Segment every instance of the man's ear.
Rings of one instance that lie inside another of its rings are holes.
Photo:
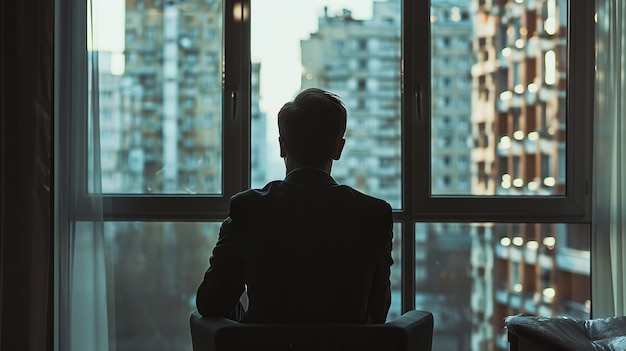
[[[345,145],[345,138],[342,138],[337,144],[337,146],[333,155],[333,160],[339,160],[342,153],[342,151]]]
[[[285,139],[283,137],[279,137],[278,140],[279,140],[280,152],[280,157],[283,158],[287,157],[287,148]]]

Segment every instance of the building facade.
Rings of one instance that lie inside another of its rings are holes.
[[[122,158],[128,158],[128,181],[121,185],[121,190],[145,193],[217,193],[221,191],[222,155],[221,147],[222,69],[222,5],[220,1],[193,1],[127,0],[126,5],[125,50],[126,59],[124,77],[128,91],[124,93],[123,114],[124,122]]]
[[[474,0],[472,5],[475,12],[473,50],[477,59],[471,70],[474,89],[472,99],[472,195],[551,196],[565,194],[565,163],[567,75],[567,21],[568,3],[564,0]],[[537,223],[485,224],[473,226],[471,264],[472,286],[472,350],[507,350],[506,331],[496,321],[517,313],[544,316],[562,315],[582,318],[589,317],[590,303],[589,251],[589,229],[587,225]]]

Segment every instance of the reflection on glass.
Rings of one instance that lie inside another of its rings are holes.
[[[94,32],[89,31],[91,53],[98,55],[98,84],[88,88],[96,90],[97,102],[90,99],[90,106],[96,105],[100,120],[100,150],[102,191],[116,193],[220,193],[222,184],[221,107],[222,34],[222,1],[188,1],[183,3],[156,0],[146,1],[107,2],[93,1],[94,13]],[[123,31],[118,37],[110,34]]]
[[[148,347],[152,350],[191,350],[188,325],[189,314],[195,309],[195,298],[196,290],[208,265],[208,259],[218,237],[220,223],[125,222],[106,222],[104,228],[104,264],[94,266],[103,271],[94,272],[93,267],[82,273],[76,270],[74,280],[91,284],[93,275],[104,277],[107,283],[87,290],[97,294],[89,299],[109,295],[106,306],[110,337],[109,345],[116,345],[116,350],[140,350]],[[393,262],[391,279],[392,301],[388,319],[395,319],[401,314],[401,282],[401,223],[394,223]],[[79,227],[79,243],[88,238],[88,243],[78,247],[77,257],[90,257],[103,248],[93,246],[94,232]]]
[[[392,299],[390,309],[388,313],[387,320],[390,321],[398,318],[402,314],[401,295],[401,286],[402,259],[401,236],[402,224],[398,222],[394,223],[393,232],[394,233],[393,240],[392,257],[394,262],[391,268],[391,287]]]
[[[518,314],[545,316],[566,316],[586,319],[590,314],[590,225],[523,223],[510,224],[502,223],[417,223],[415,237],[416,308],[432,311],[436,320],[433,350],[438,351],[461,350],[508,350],[508,343],[502,322],[506,316]]]
[[[106,277],[106,287],[98,286],[86,290],[99,296],[108,296],[106,310],[109,329],[109,345],[115,345],[117,351],[132,350],[191,350],[188,321],[189,315],[195,308],[195,298],[196,290],[208,265],[208,258],[217,240],[220,223],[123,222],[106,222],[104,228],[104,265],[98,267],[104,272],[90,271],[85,274]],[[91,245],[77,253],[77,257],[94,254],[91,250],[101,250]],[[83,279],[75,274],[74,279],[78,281],[90,282],[91,278]],[[85,235],[94,236],[90,232]]]
[[[284,171],[277,148],[276,114],[284,102],[293,98],[300,90],[311,87],[327,89],[339,95],[345,103],[348,111],[347,142],[340,160],[333,165],[333,175],[340,184],[349,185],[368,194],[387,200],[395,208],[399,208],[401,196],[400,137],[400,101],[401,1],[373,1],[351,0],[333,1],[331,8],[328,1],[312,1],[300,2],[286,0],[282,1],[255,1],[251,3],[252,56],[260,65],[260,107],[272,117],[268,128],[269,144],[266,169],[252,170],[253,179],[256,172],[265,174],[268,179],[284,178]]]
[[[565,116],[567,57],[567,1],[529,1],[507,0],[496,2],[473,0],[431,0],[432,120],[432,195],[565,195],[565,147],[566,121]],[[467,158],[472,162],[461,162]]]

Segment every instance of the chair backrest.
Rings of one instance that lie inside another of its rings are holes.
[[[399,318],[386,324],[372,325],[338,324],[249,324],[239,323],[223,318],[203,318],[195,311],[190,318],[192,342],[194,351],[268,350],[383,350],[387,351],[400,350],[430,351],[432,347],[433,317],[430,312],[413,310],[404,314]]]

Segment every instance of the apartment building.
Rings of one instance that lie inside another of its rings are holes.
[[[476,61],[471,70],[474,89],[472,100],[472,194],[498,196],[552,196],[565,194],[566,103],[567,25],[567,2],[554,0],[523,1],[519,0],[474,0],[472,5],[475,11],[473,45]],[[545,316],[563,315],[588,318],[590,309],[589,254],[589,226],[560,223],[516,223],[474,225],[472,233],[472,350],[507,350],[506,332],[495,322],[517,313]]]
[[[129,160],[129,167],[122,170],[129,174],[129,180],[120,186],[120,190],[147,193],[217,193],[221,191],[222,156],[221,141],[222,77],[222,4],[218,1],[194,1],[172,2],[157,0],[127,0],[126,4],[125,35],[125,54],[126,60],[124,77],[129,90],[124,93],[123,112],[124,124],[122,157],[126,156]]]

